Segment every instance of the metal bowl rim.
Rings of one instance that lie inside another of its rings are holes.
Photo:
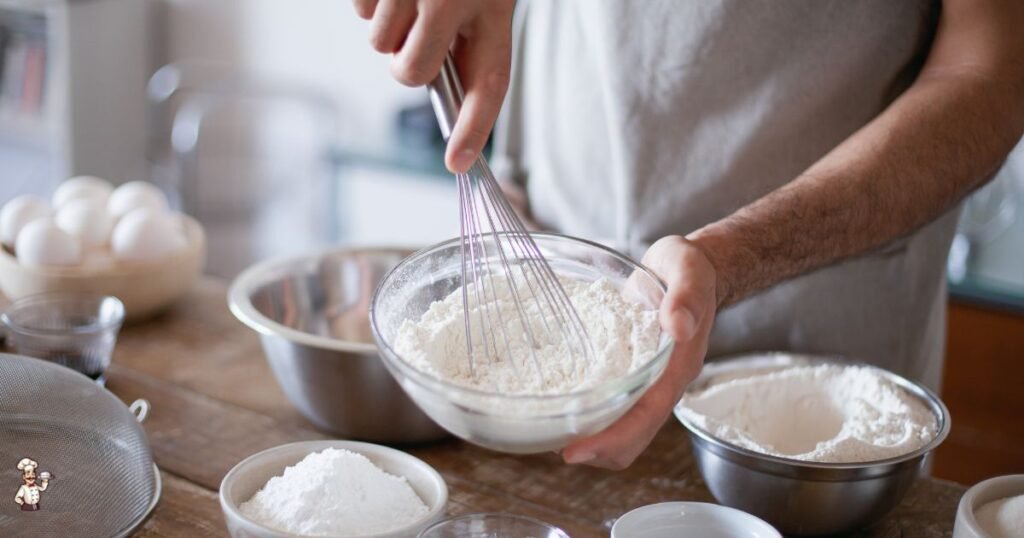
[[[876,470],[879,475],[904,463],[922,457],[940,445],[949,434],[951,423],[948,409],[935,393],[923,385],[880,367],[861,361],[840,361],[833,357],[822,355],[800,354],[785,352],[760,352],[726,356],[707,365],[691,386],[695,385],[703,377],[713,375],[715,370],[728,366],[772,358],[802,361],[806,364],[832,364],[868,367],[878,371],[901,387],[922,400],[936,416],[940,426],[934,437],[923,447],[905,454],[884,459],[855,463],[831,463],[806,461],[763,454],[719,439],[704,429],[690,421],[679,412],[680,402],[674,406],[673,413],[677,420],[691,433],[715,448],[718,455],[732,459],[753,460],[758,464],[766,464],[791,471],[807,470],[822,471],[865,471]],[[693,389],[688,388],[686,394]]]
[[[314,262],[333,254],[408,254],[416,249],[396,247],[336,247],[321,249],[298,255],[269,259],[250,266],[234,279],[228,291],[228,306],[233,315],[244,324],[262,335],[281,337],[293,342],[312,347],[350,353],[375,353],[379,350],[375,344],[349,341],[317,335],[289,327],[271,319],[262,313],[252,304],[251,293],[254,289],[279,279],[285,269]]]
[[[563,394],[546,394],[542,395],[516,394],[511,395],[477,389],[458,385],[417,369],[398,354],[381,335],[377,320],[377,303],[384,286],[400,268],[438,250],[449,247],[462,241],[457,237],[424,248],[410,255],[386,273],[377,286],[371,298],[369,310],[371,328],[384,360],[396,364],[415,381],[421,385],[434,385],[466,395],[488,398],[500,398],[511,401],[552,401],[573,399],[600,393],[619,386],[623,388],[633,387],[653,370],[659,370],[655,377],[659,379],[668,363],[668,357],[674,346],[674,339],[666,335],[665,343],[658,348],[647,361],[634,371],[620,378],[610,380],[588,388]],[[641,271],[656,283],[663,294],[667,293],[667,285],[649,268],[628,256],[604,245],[584,239],[552,232],[529,232],[529,236],[576,243],[600,250]],[[510,232],[500,232],[501,236]],[[613,390],[617,393],[622,390]]]

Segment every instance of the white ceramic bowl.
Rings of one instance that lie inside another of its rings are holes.
[[[8,299],[13,301],[24,297],[43,293],[68,292],[115,296],[125,304],[126,320],[132,321],[146,318],[163,310],[188,291],[200,275],[204,264],[206,243],[204,231],[198,222],[187,216],[181,216],[181,223],[187,239],[187,247],[165,259],[153,262],[119,262],[101,266],[61,267],[27,267],[19,263],[15,256],[5,248],[0,247],[0,289]]]
[[[221,483],[219,496],[229,533],[233,538],[296,538],[300,536],[266,527],[243,515],[239,509],[240,504],[248,500],[274,476],[280,476],[286,467],[296,464],[309,454],[331,448],[342,449],[361,454],[371,460],[376,466],[393,475],[405,477],[412,488],[428,507],[428,513],[419,520],[387,533],[362,536],[358,538],[413,538],[422,530],[442,518],[445,514],[448,496],[447,486],[439,473],[423,461],[398,450],[374,444],[349,441],[328,440],[300,442],[283,445],[260,452],[242,461],[229,471]]]
[[[769,524],[754,516],[736,509],[709,503],[691,502],[666,502],[644,506],[633,510],[617,519],[611,530],[611,538],[676,538],[682,536],[698,536],[702,538],[730,538],[741,536],[748,538],[782,538],[781,534]]]
[[[979,525],[975,516],[975,511],[989,502],[1009,497],[1024,495],[1024,474],[995,477],[981,482],[970,488],[962,497],[957,509],[953,538],[988,538],[992,535],[985,532]]]

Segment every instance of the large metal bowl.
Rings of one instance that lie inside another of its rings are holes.
[[[885,370],[876,369],[884,376],[921,401],[934,413],[937,420],[937,434],[926,446],[899,457],[862,463],[817,463],[770,456],[745,449],[719,439],[686,418],[677,406],[675,415],[687,428],[696,462],[710,491],[720,503],[755,515],[765,520],[787,535],[816,536],[846,532],[865,527],[878,520],[899,503],[923,466],[926,456],[947,438],[950,427],[949,411],[936,395],[925,387]],[[711,384],[730,378],[806,364],[850,364],[835,359],[778,353],[738,357],[709,363],[686,391],[699,392]]]
[[[371,295],[382,276],[411,252],[398,249],[355,248],[329,250],[307,256],[267,261],[247,269],[233,283],[229,292],[229,304],[233,315],[260,334],[265,354],[279,384],[293,405],[317,427],[345,437],[388,443],[416,443],[442,438],[447,434],[412,403],[381,362],[369,326],[368,312]]]

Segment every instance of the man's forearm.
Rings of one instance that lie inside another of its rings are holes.
[[[699,230],[689,237],[707,254],[719,273],[718,301],[723,307],[789,278],[858,254],[868,252],[906,235],[942,214],[994,173],[1021,135],[1022,122],[1019,111],[1014,118],[1009,111],[1021,109],[1020,97],[980,79],[960,75],[919,81],[884,113],[790,183],[724,219]]]
[[[720,221],[708,225],[687,237],[703,250],[718,272],[718,301],[721,308],[787,279],[844,259],[874,250],[910,233],[947,211],[995,172],[1024,132],[1024,5],[1016,0],[946,0],[935,42],[919,79],[880,115],[829,153],[795,180]]]

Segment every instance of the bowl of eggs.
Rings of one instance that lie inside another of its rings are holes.
[[[140,181],[129,182],[116,187],[101,178],[82,176],[67,180],[56,189],[50,201],[31,195],[18,196],[0,208],[0,289],[10,301],[38,293],[83,292],[116,296],[125,304],[127,320],[138,320],[160,312],[189,290],[201,273],[205,252],[205,235],[200,225],[191,217],[171,211],[165,194],[152,184]]]

